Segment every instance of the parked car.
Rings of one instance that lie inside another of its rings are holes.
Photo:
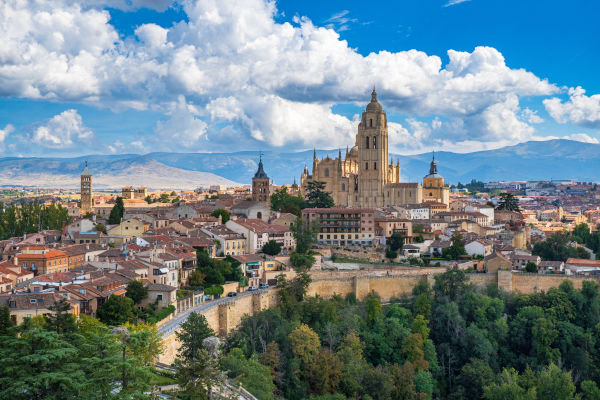
[[[257,286],[250,286],[248,289],[248,291],[255,291],[259,289]]]
[[[270,286],[266,283],[262,283],[262,281],[259,285],[259,287],[262,289],[267,288]]]
[[[235,292],[229,292],[227,295],[227,297],[233,297],[237,296],[237,293]]]

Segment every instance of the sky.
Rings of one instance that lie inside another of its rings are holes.
[[[0,0],[0,157],[52,156],[63,157],[90,154],[146,153],[160,151],[183,152],[228,152],[244,150],[300,151],[315,147],[323,150],[353,146],[358,121],[374,87],[388,116],[389,151],[408,155],[434,150],[467,152],[491,149],[527,141],[565,138],[599,144],[600,134],[600,23],[600,2],[593,0],[552,1],[492,0],[353,1],[231,0]]]

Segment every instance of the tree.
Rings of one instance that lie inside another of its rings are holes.
[[[319,352],[321,346],[320,343],[319,337],[315,331],[311,329],[308,325],[302,324],[288,335],[292,354],[300,360],[303,370],[307,371],[313,361]]]
[[[112,326],[117,326],[122,325],[135,319],[134,310],[134,303],[131,298],[112,294],[109,298],[98,310],[97,315],[100,320],[107,325]]]
[[[469,279],[465,272],[455,267],[451,268],[448,268],[445,273],[436,275],[434,287],[436,298],[441,297],[448,297],[450,300],[454,301],[461,298],[465,292],[468,286],[468,281]]]
[[[247,276],[243,275],[239,280],[239,287],[247,287],[249,284],[249,278]]]
[[[459,232],[454,232],[451,238],[451,245],[443,249],[442,252],[443,257],[451,259],[459,259],[461,255],[467,255],[464,245],[464,238]]]
[[[392,260],[396,259],[398,257],[398,253],[395,251],[389,250],[388,248],[385,253],[385,257]]]
[[[9,335],[10,332],[13,325],[12,321],[10,317],[10,309],[6,306],[0,306],[0,336]]]
[[[219,209],[215,209],[210,215],[216,218],[222,217],[221,218],[221,223],[224,224],[230,219],[231,213],[227,210],[221,208]]]
[[[244,388],[258,398],[267,400],[274,399],[274,393],[276,388],[273,382],[273,376],[270,368],[258,361],[257,357],[246,358],[240,348],[234,348],[222,359],[221,364],[228,373],[229,377],[242,384]]]
[[[269,240],[268,242],[264,244],[262,248],[262,252],[273,257],[281,252],[281,246],[274,240]]]
[[[388,241],[388,246],[391,251],[397,252],[402,249],[402,247],[404,243],[404,239],[403,235],[399,232],[394,232],[390,237]]]
[[[70,313],[71,305],[66,299],[62,298],[61,300],[48,307],[48,309],[53,312],[45,315],[46,329],[54,331],[59,334],[66,333],[71,333],[76,331],[76,320],[74,315]]]
[[[526,272],[531,273],[536,273],[538,272],[538,268],[536,263],[532,261],[529,261],[526,265],[525,270]]]
[[[365,300],[365,307],[367,315],[367,322],[373,324],[375,320],[382,312],[382,307],[380,297],[373,291],[367,295],[367,297]]]
[[[298,252],[294,252],[290,257],[290,263],[296,272],[307,272],[313,265],[316,259],[310,254],[303,254]]]
[[[177,193],[174,191],[173,190],[170,194],[170,196],[177,196]]]
[[[300,194],[295,196],[288,193],[288,189],[285,186],[279,189],[275,189],[274,193],[270,197],[271,210],[282,212],[291,213],[299,217],[300,217],[302,209],[306,207],[306,202]]]
[[[330,193],[325,191],[325,182],[317,181],[309,181],[307,185],[307,192],[306,196],[307,200],[307,206],[310,208],[329,208],[334,207],[335,203]]]
[[[109,224],[113,225],[116,224],[120,224],[121,221],[124,215],[124,205],[122,197],[120,197],[120,196],[116,198],[115,207],[114,205],[109,216]]]
[[[177,338],[181,344],[178,354],[178,357],[184,361],[188,361],[193,359],[198,356],[198,352],[202,349],[202,343],[204,339],[215,335],[214,331],[210,328],[204,315],[192,312],[184,323],[181,324],[181,328],[176,333]]]
[[[106,234],[107,232],[106,226],[102,224],[97,224],[94,226],[94,230],[98,232],[100,232]]]
[[[200,287],[204,285],[205,281],[205,274],[204,274],[198,270],[195,270],[189,275],[188,280],[188,285],[192,287]]]
[[[126,296],[133,300],[134,304],[139,304],[148,297],[148,289],[144,286],[142,282],[135,279],[128,283],[126,290]]]
[[[500,200],[496,209],[500,210],[504,210],[517,212],[521,212],[518,200],[513,193],[501,193],[499,196]]]
[[[317,234],[320,228],[318,222],[313,222],[309,227],[301,218],[297,218],[293,226],[291,227],[294,238],[296,242],[296,252],[304,254],[308,252],[311,248],[315,240]]]

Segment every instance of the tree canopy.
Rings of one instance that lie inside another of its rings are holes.
[[[335,205],[334,201],[330,193],[325,191],[325,182],[317,181],[309,181],[307,185],[307,194],[306,192],[307,207],[314,208],[330,208]]]

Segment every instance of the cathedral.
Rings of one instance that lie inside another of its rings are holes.
[[[389,161],[388,150],[388,135],[386,114],[381,105],[377,100],[377,94],[374,88],[371,97],[371,101],[366,107],[359,124],[355,144],[350,150],[346,149],[346,154],[342,160],[341,150],[335,159],[328,157],[319,160],[314,152],[313,157],[312,176],[306,166],[301,176],[301,191],[305,195],[309,181],[320,181],[325,183],[326,189],[332,196],[337,206],[358,207],[369,208],[421,203],[429,201],[449,204],[449,188],[444,182],[444,178],[438,174],[435,155],[431,161],[429,174],[423,178],[423,184],[415,183],[401,182],[399,160],[395,165]]]

